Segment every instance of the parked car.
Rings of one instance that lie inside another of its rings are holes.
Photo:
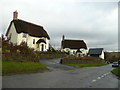
[[[120,59],[118,62],[119,66],[120,64]]]
[[[113,62],[112,65],[112,67],[119,67],[119,63],[117,62]]]

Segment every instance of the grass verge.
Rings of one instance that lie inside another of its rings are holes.
[[[2,64],[2,75],[6,75],[13,74],[22,73],[35,72],[47,70],[47,67],[45,65],[34,62],[19,62],[7,61],[3,61]]]
[[[67,65],[77,67],[93,67],[106,65],[108,64],[102,63],[89,63],[91,64],[87,63],[83,63],[79,64],[64,64]]]
[[[111,72],[116,75],[120,77],[120,67],[113,69]]]

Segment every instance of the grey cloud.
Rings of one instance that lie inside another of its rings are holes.
[[[117,3],[113,2],[106,2],[98,3],[100,2],[95,3],[91,2],[79,2],[79,0],[73,2],[72,0],[50,0],[52,1],[46,0],[10,0],[12,1],[6,0],[2,0],[0,6],[4,9],[2,10],[1,10],[3,14],[2,15],[2,23],[0,20],[0,25],[2,25],[2,29],[0,26],[0,30],[1,28],[2,32],[5,32],[5,28],[7,29],[8,26],[10,21],[12,20],[12,12],[17,9],[19,13],[19,18],[40,25],[42,25],[48,33],[50,35],[51,39],[50,43],[53,45],[56,45],[56,47],[60,47],[61,39],[61,38],[63,34],[69,39],[80,39],[85,40],[85,41],[89,47],[102,47],[106,49],[107,50],[111,49],[112,50],[116,49],[118,40],[118,26],[117,19],[118,21],[117,10]]]

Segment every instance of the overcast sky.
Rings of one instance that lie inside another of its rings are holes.
[[[0,33],[5,33],[10,23],[10,22],[13,18],[13,13],[16,9],[18,12],[18,18],[26,21],[40,25],[42,25],[44,28],[48,33],[51,39],[50,42],[53,45],[57,48],[60,47],[62,35],[64,34],[66,39],[71,39],[84,40],[89,48],[94,47],[96,48],[101,47],[105,49],[106,50],[112,51],[116,51],[118,48],[118,5],[117,0],[105,0],[108,2],[103,2],[100,0],[99,1],[101,2],[95,2],[99,0],[96,0],[1,0],[0,6],[0,10],[2,14],[2,17],[0,17],[0,25],[2,25],[2,27],[0,27]]]

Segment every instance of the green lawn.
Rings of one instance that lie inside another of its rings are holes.
[[[113,69],[111,72],[116,75],[120,77],[120,67]]]
[[[77,67],[94,67],[99,66],[108,65],[104,63],[83,63],[81,64],[65,64],[67,65]]]
[[[44,65],[39,63],[33,62],[19,62],[7,61],[3,61],[2,64],[2,74],[5,75],[14,74],[19,73],[23,73],[34,72],[47,70],[47,67]]]

